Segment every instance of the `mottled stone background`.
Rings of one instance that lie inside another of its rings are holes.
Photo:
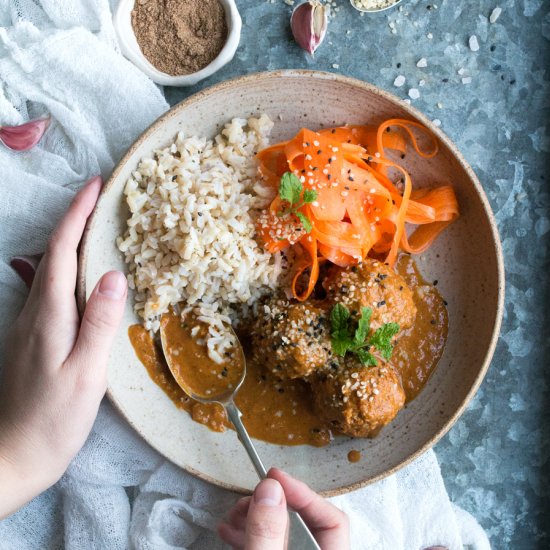
[[[411,86],[420,90],[421,96],[412,103],[433,119],[440,119],[445,132],[455,141],[480,178],[496,214],[503,243],[507,273],[506,312],[500,341],[489,374],[469,409],[436,449],[452,500],[475,515],[488,532],[494,549],[550,548],[549,448],[550,430],[549,291],[549,181],[550,137],[548,127],[550,100],[550,0],[405,0],[401,13],[397,8],[380,15],[360,17],[345,0],[336,0],[339,10],[331,21],[327,39],[312,60],[292,43],[288,24],[291,8],[281,0],[236,0],[243,18],[243,35],[237,55],[230,65],[195,88],[165,90],[169,101],[174,104],[199,89],[234,76],[259,71],[286,68],[306,68],[333,71],[363,79],[405,98]],[[474,53],[468,48],[468,39],[475,33],[481,49]],[[487,18],[497,5],[504,11],[494,25]],[[408,80],[402,88],[394,88],[393,81],[400,73]],[[427,58],[428,68],[417,68],[416,63],[421,57]],[[471,84],[462,84],[462,77],[472,77]],[[394,21],[395,34],[388,24]]]

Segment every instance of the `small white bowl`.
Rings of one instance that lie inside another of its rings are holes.
[[[236,5],[235,0],[219,0],[225,11],[228,33],[226,42],[219,54],[212,62],[199,71],[179,76],[173,76],[163,72],[154,67],[144,55],[139,46],[131,22],[131,14],[136,0],[121,0],[113,17],[113,22],[119,45],[124,56],[156,83],[165,86],[191,86],[210,76],[229,62],[234,56],[240,40],[242,21]]]

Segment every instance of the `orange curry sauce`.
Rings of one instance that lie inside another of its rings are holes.
[[[323,446],[329,443],[332,437],[329,427],[324,425],[313,412],[311,391],[307,383],[301,380],[275,381],[264,374],[262,366],[248,359],[246,378],[236,397],[236,402],[243,414],[243,421],[252,437],[276,444],[291,445],[307,444],[317,446]],[[414,399],[430,377],[443,353],[448,331],[448,320],[446,304],[434,285],[428,284],[423,280],[410,257],[404,256],[398,264],[398,270],[413,291],[417,314],[413,327],[398,334],[391,362],[400,374],[408,402]],[[188,397],[175,381],[164,359],[162,351],[142,325],[132,325],[127,332],[137,356],[148,372],[153,381],[162,389],[178,408],[185,410],[197,421],[216,431],[222,431],[231,426],[221,405],[199,403]],[[183,341],[178,353],[184,353],[189,343]],[[361,458],[354,454],[349,459],[355,461]]]

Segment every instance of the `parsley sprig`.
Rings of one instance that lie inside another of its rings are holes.
[[[377,358],[370,352],[374,347],[385,360],[391,359],[393,351],[392,339],[398,332],[400,328],[397,323],[387,323],[378,328],[369,338],[370,321],[372,314],[372,309],[365,307],[361,307],[361,315],[354,330],[351,325],[351,315],[349,310],[341,304],[336,304],[331,311],[331,341],[333,354],[344,357],[348,353],[354,353],[361,363],[367,367],[377,365]]]
[[[304,190],[300,180],[293,172],[285,172],[281,178],[279,189],[279,195],[281,199],[289,203],[290,207],[277,214],[281,217],[288,215],[293,215],[298,218],[307,233],[310,233],[312,229],[312,223],[306,215],[299,211],[305,204],[309,204],[313,202],[317,199],[317,191],[308,189]]]

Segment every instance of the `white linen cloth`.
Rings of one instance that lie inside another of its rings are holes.
[[[67,206],[75,188],[99,172],[106,178],[122,154],[142,130],[168,108],[160,90],[119,54],[114,38],[109,0],[74,0],[59,2],[52,0],[0,0],[0,124],[17,124],[44,114],[51,114],[53,124],[38,147],[30,152],[15,154],[0,146],[0,335],[4,335],[26,298],[26,288],[7,264],[12,256],[42,251],[48,236]],[[216,524],[237,497],[190,476],[162,458],[122,421],[105,400],[89,439],[59,483],[0,524],[0,550],[52,549],[65,547],[70,550],[109,549],[169,550],[174,548],[215,549],[223,546],[214,533]],[[351,516],[353,549],[419,550],[434,544],[457,550],[468,544],[475,550],[485,550],[490,547],[485,533],[468,513],[454,507],[449,501],[434,453],[430,451],[401,472],[372,486],[332,500]]]

